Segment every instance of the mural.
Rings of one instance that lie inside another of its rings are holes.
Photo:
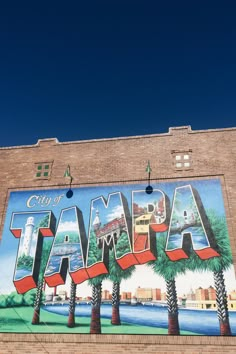
[[[82,333],[194,335],[236,335],[236,285],[222,194],[220,180],[216,179],[158,183],[152,185],[153,191],[148,195],[145,190],[147,185],[137,184],[76,188],[68,195],[68,189],[17,191],[10,192],[0,248],[0,265],[1,271],[0,294],[0,332],[49,333]]]

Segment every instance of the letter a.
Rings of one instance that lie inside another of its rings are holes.
[[[217,250],[217,245],[206,215],[205,211],[198,192],[189,185],[186,185],[175,189],[171,218],[168,234],[165,252],[172,261],[176,261],[185,258],[189,258],[189,256],[191,245],[196,254],[202,259],[207,259],[220,256]]]
[[[76,284],[78,284],[88,279],[88,276],[84,266],[85,262],[83,249],[86,249],[86,238],[81,211],[75,206],[61,210],[61,213],[54,241],[50,254],[47,266],[45,272],[45,282],[51,287],[66,283],[65,282],[68,269],[71,277]]]

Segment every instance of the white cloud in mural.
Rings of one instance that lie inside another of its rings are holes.
[[[114,207],[111,212],[111,214],[110,212],[107,216],[107,220],[108,222],[116,218],[120,218],[121,216],[124,212],[123,207],[121,205],[117,205],[119,206]]]
[[[138,203],[137,203],[139,207],[146,208],[147,208],[147,202],[143,201],[138,201]],[[150,204],[150,203],[149,202],[149,204]]]
[[[58,228],[57,231],[61,232],[66,231],[64,232],[71,231],[77,231],[78,229],[78,224],[77,222],[69,221],[65,221],[67,222],[60,223]]]
[[[13,280],[15,263],[16,261],[16,254],[14,253],[15,254],[10,254],[2,255],[1,253],[0,262],[1,275],[0,290],[0,294],[8,294],[11,292],[16,290],[14,286]]]

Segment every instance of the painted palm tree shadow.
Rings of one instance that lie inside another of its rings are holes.
[[[59,323],[61,322],[57,322],[55,321],[53,322],[42,322],[38,325],[43,325],[49,327],[53,326],[62,327],[67,327],[67,324],[63,322]],[[90,326],[85,324],[81,324],[77,323],[79,324],[75,324],[73,328],[82,327],[88,327]]]
[[[28,322],[22,319],[18,318],[1,318],[1,322],[0,327],[4,325],[14,325],[14,324],[16,325],[21,324],[19,325],[23,324],[27,325],[28,323]]]
[[[102,322],[102,328],[106,328],[104,327],[115,329],[113,328],[118,328],[121,326],[119,325],[115,326],[115,325],[110,324],[112,323],[103,323],[103,319]],[[122,327],[122,328],[127,327],[134,327],[134,325],[127,323],[121,323]]]

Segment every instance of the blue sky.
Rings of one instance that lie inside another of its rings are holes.
[[[236,88],[236,5],[235,1],[201,1],[116,0],[64,1],[15,1],[0,2],[0,115],[1,121],[0,146],[9,146],[35,144],[39,138],[56,137],[61,141],[67,141],[159,133],[167,132],[169,126],[191,125],[193,130],[230,127],[235,126],[236,108],[235,102]]]

